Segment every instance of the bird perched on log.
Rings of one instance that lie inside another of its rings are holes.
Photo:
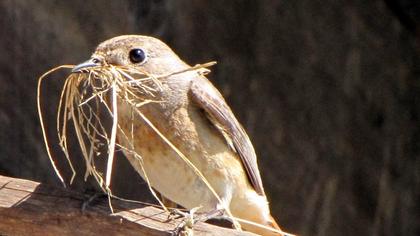
[[[100,44],[89,60],[74,67],[72,73],[82,73],[89,68],[110,65],[132,67],[151,75],[163,76],[160,80],[160,89],[152,97],[160,102],[143,104],[139,109],[144,116],[199,170],[214,190],[214,193],[184,160],[180,159],[177,152],[143,119],[133,117],[130,106],[122,101],[118,101],[118,124],[125,133],[133,132],[133,142],[129,144],[127,139],[118,134],[117,139],[122,144],[131,145],[142,160],[141,162],[130,152],[124,152],[127,158],[138,173],[144,178],[146,173],[151,186],[168,199],[188,209],[198,208],[203,212],[218,209],[228,209],[233,216],[271,228],[280,230],[270,213],[269,206],[262,182],[253,145],[245,131],[220,93],[204,75],[195,71],[186,71],[190,67],[173,52],[170,47],[156,38],[137,35],[127,35],[112,38]],[[240,226],[245,230],[264,235],[282,235],[242,221]],[[185,71],[184,73],[173,73],[178,71]]]

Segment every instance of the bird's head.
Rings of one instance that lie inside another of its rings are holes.
[[[95,67],[108,65],[129,67],[133,67],[139,70],[155,75],[166,74],[188,68],[189,66],[185,63],[172,51],[170,47],[158,39],[152,37],[136,35],[125,35],[112,38],[101,43],[96,49],[89,60],[80,64],[75,66],[72,70],[73,73],[80,72]]]

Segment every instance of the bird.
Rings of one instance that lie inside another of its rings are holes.
[[[118,121],[120,126],[126,133],[133,132],[133,139],[130,144],[121,134],[117,134],[118,141],[124,145],[132,145],[135,151],[142,159],[141,164],[132,153],[123,150],[125,155],[138,174],[147,179],[151,186],[167,199],[187,209],[199,208],[202,212],[228,208],[233,216],[271,228],[281,230],[271,213],[258,166],[256,153],[248,135],[217,88],[203,74],[193,70],[188,71],[191,66],[186,63],[165,43],[155,37],[139,35],[122,35],[107,40],[99,44],[89,60],[77,65],[72,69],[72,73],[82,73],[90,68],[109,65],[135,68],[148,74],[157,76],[164,75],[160,81],[160,90],[153,95],[159,102],[143,104],[139,109],[143,115],[200,171],[217,194],[219,200],[198,175],[178,155],[146,121],[138,118],[133,119],[133,114],[129,104],[118,100]],[[262,235],[283,235],[248,223],[240,223],[242,229]],[[179,71],[186,71],[183,73],[175,73]]]

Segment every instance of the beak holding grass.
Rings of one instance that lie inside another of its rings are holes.
[[[56,116],[56,126],[59,145],[64,153],[73,174],[70,180],[71,185],[76,173],[69,154],[67,133],[69,124],[73,126],[86,166],[85,181],[90,174],[94,177],[100,186],[109,196],[113,196],[110,187],[110,183],[114,153],[117,148],[135,156],[141,162],[142,158],[134,149],[131,140],[135,134],[125,132],[120,126],[118,118],[118,106],[122,104],[130,106],[133,113],[142,118],[185,162],[206,182],[205,178],[201,173],[153,124],[149,119],[142,114],[139,108],[146,104],[160,101],[152,99],[161,89],[161,80],[173,75],[190,71],[195,71],[204,75],[210,71],[206,68],[215,64],[215,62],[211,62],[201,65],[197,65],[188,69],[164,75],[152,75],[134,68],[102,64],[97,59],[93,58],[76,66],[68,65],[58,66],[46,72],[38,79],[37,96],[38,111],[44,140],[49,158],[56,173],[65,187],[65,182],[55,164],[47,136],[46,127],[44,123],[41,101],[42,97],[41,87],[43,80],[55,72],[62,69],[71,69],[70,75],[65,79],[61,94]],[[95,167],[95,159],[100,157],[102,146],[106,146],[107,163],[106,174],[105,176]],[[166,209],[151,187],[149,183],[149,188],[164,209]],[[145,172],[145,182],[149,181]],[[106,123],[112,123],[111,127],[107,126]],[[104,122],[109,118],[112,122]],[[124,142],[117,142],[123,138]],[[212,189],[209,183],[208,188]]]
[[[200,214],[213,210],[220,211],[232,220],[234,227],[266,235],[286,235],[280,228],[270,213],[268,201],[263,188],[255,151],[247,134],[220,93],[205,76],[214,62],[194,66],[190,66],[179,58],[168,46],[159,40],[148,36],[129,35],[116,37],[101,43],[94,52],[92,58],[76,66],[65,65],[54,68],[42,75],[38,82],[38,110],[43,134],[49,158],[60,180],[65,182],[55,164],[46,133],[47,128],[43,121],[41,85],[45,78],[60,69],[70,69],[70,73],[64,81],[56,114],[56,128],[58,136],[58,143],[62,150],[72,171],[71,184],[76,174],[71,161],[76,158],[69,153],[69,127],[73,128],[86,168],[84,177],[93,176],[103,191],[108,194],[109,199],[114,196],[110,188],[113,166],[114,152],[121,151],[133,167],[148,185],[149,189],[164,210],[168,210],[153,189],[159,191],[161,195],[189,210],[193,210],[200,206]],[[98,168],[98,158],[106,158],[106,167]]]

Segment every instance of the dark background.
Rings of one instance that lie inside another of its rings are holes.
[[[51,184],[59,184],[46,155],[36,110],[36,85],[38,76],[50,68],[62,64],[76,64],[87,59],[99,42],[120,34],[145,34],[160,38],[166,42],[186,61],[191,64],[218,61],[209,77],[222,92],[253,141],[259,158],[260,167],[273,214],[285,230],[303,235],[420,235],[420,43],[420,3],[414,0],[354,0],[309,0],[191,1],[137,0],[126,1],[78,0],[68,1],[0,0],[0,174],[31,179]],[[69,181],[68,168],[54,138],[56,105],[65,73],[50,77],[43,88],[44,108],[56,160]],[[116,162],[113,189],[122,195],[142,199],[149,198],[147,189],[121,155]],[[89,185],[82,181],[83,166],[79,165],[78,179],[72,187],[82,189]],[[73,159],[81,159],[80,155],[73,151]]]

